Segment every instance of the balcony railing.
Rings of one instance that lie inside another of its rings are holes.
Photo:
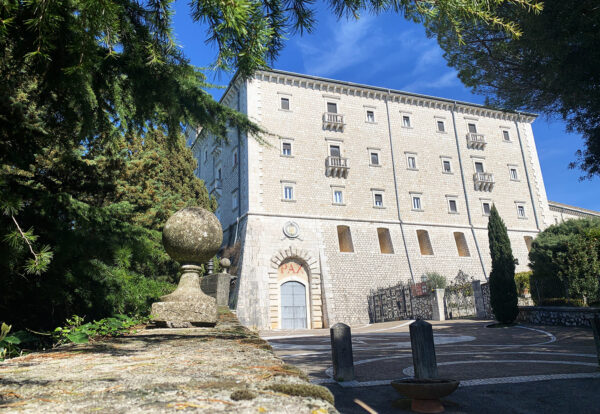
[[[323,115],[323,128],[326,129],[339,130],[343,130],[344,126],[344,115],[336,113],[326,112]]]
[[[347,178],[349,170],[349,166],[348,159],[336,156],[329,156],[326,160],[326,176],[331,176],[336,177]]]
[[[483,149],[485,148],[486,143],[487,143],[483,134],[473,133],[467,133],[467,144],[468,148]]]
[[[475,190],[480,191],[492,191],[494,184],[494,178],[492,173],[481,172],[477,172],[473,175]]]

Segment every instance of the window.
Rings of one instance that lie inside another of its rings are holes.
[[[445,132],[445,128],[444,121],[437,120],[437,131],[440,132]]]
[[[394,252],[393,246],[389,230],[388,228],[377,228],[378,240],[379,238],[380,252],[383,254],[393,254]]]
[[[427,231],[425,230],[418,230],[416,231],[421,254],[422,255],[432,255],[434,254],[430,239]]]
[[[517,204],[517,214],[518,218],[526,218],[525,208],[524,204]]]
[[[233,152],[233,165],[234,167],[238,165],[238,152],[236,148]]]
[[[417,169],[416,156],[414,155],[407,155],[407,168],[410,169],[415,170]]]
[[[377,207],[383,207],[383,194],[381,193],[374,193],[374,206]]]
[[[349,226],[341,225],[337,227],[338,238],[339,244],[339,248],[340,252],[354,252],[353,246],[352,239]]]
[[[222,169],[220,168],[219,167],[217,177],[218,181],[221,181],[222,179]]]
[[[477,133],[477,131],[476,124],[472,123],[469,123],[468,126],[469,133]]]
[[[337,113],[337,105],[336,103],[328,102],[327,105],[327,112],[330,113]]]
[[[470,257],[470,253],[464,233],[460,232],[455,232],[453,233],[458,253],[459,257]]]
[[[282,151],[281,155],[286,156],[291,156],[292,154],[292,146],[291,142],[282,142],[282,144],[281,151]]]
[[[208,158],[208,154],[207,150],[205,150],[204,157],[204,162],[207,162]]]
[[[518,173],[516,168],[514,167],[509,167],[509,169],[510,179],[514,181],[518,181]]]
[[[405,114],[402,118],[402,126],[408,128],[412,127],[411,126],[410,117],[406,115]]]
[[[289,110],[290,108],[290,103],[289,98],[285,98],[283,96],[281,99],[281,109],[284,110]]]
[[[293,200],[293,186],[284,186],[284,199],[287,200]]]
[[[344,204],[343,191],[342,189],[338,189],[334,188],[333,191],[333,204],[343,205]]]
[[[340,146],[338,145],[330,145],[329,148],[330,156],[339,157],[341,157],[341,153]]]
[[[533,237],[531,236],[524,236],[524,239],[528,252],[530,252],[532,247]]]
[[[475,163],[474,161],[475,171],[478,173],[483,173],[484,171],[484,167],[483,162],[477,161]]]
[[[232,209],[234,210],[238,209],[239,205],[239,201],[237,189],[236,191],[232,193]]]
[[[504,141],[510,141],[510,135],[508,130],[503,130],[502,133],[503,133],[503,137]]]
[[[457,200],[455,199],[448,199],[448,209],[449,213],[458,213],[457,204]]]
[[[412,210],[421,211],[422,211],[421,195],[412,195]]]
[[[380,165],[379,162],[379,154],[376,152],[370,152],[370,164],[373,165]]]
[[[366,113],[366,122],[372,123],[376,122],[375,121],[374,111],[370,110],[367,110]]]
[[[482,202],[482,206],[483,214],[484,216],[488,216],[490,215],[491,207],[490,202]]]
[[[443,172],[446,173],[452,173],[451,162],[450,160],[444,159],[446,160],[442,160]]]

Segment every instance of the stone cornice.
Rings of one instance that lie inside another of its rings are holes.
[[[573,206],[551,201],[548,201],[548,204],[551,211],[554,211],[582,217],[600,217],[600,212],[595,211]]]
[[[254,75],[254,79],[286,85],[317,90],[323,92],[381,100],[443,110],[450,110],[454,108],[457,112],[474,116],[479,116],[512,121],[532,123],[536,118],[537,114],[503,111],[486,107],[481,105],[424,95],[372,86],[359,84],[276,70],[260,70]]]

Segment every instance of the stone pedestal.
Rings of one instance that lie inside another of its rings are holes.
[[[351,329],[349,326],[342,323],[336,323],[330,330],[333,370],[335,381],[351,381],[355,379],[354,372],[353,357],[351,337]]]
[[[191,265],[182,265],[183,272],[178,287],[173,293],[161,297],[161,301],[153,304],[152,309],[153,319],[157,324],[175,328],[198,326],[214,326],[217,321],[217,304],[215,298],[209,296],[203,292],[200,286],[199,266]]]
[[[219,273],[215,274],[207,275],[201,278],[201,288],[204,293],[216,299],[217,306],[228,306],[229,302],[230,287],[232,278],[232,276],[227,273]]]
[[[433,293],[432,308],[432,320],[439,321],[445,321],[444,303],[444,299],[445,289],[435,289]]]
[[[415,379],[430,379],[438,377],[438,373],[434,343],[432,325],[423,320],[418,320],[409,325]]]

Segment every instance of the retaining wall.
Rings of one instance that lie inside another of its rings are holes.
[[[520,306],[517,321],[533,324],[560,326],[580,326],[591,327],[591,321],[595,314],[600,314],[600,308],[572,307],[540,306]]]

